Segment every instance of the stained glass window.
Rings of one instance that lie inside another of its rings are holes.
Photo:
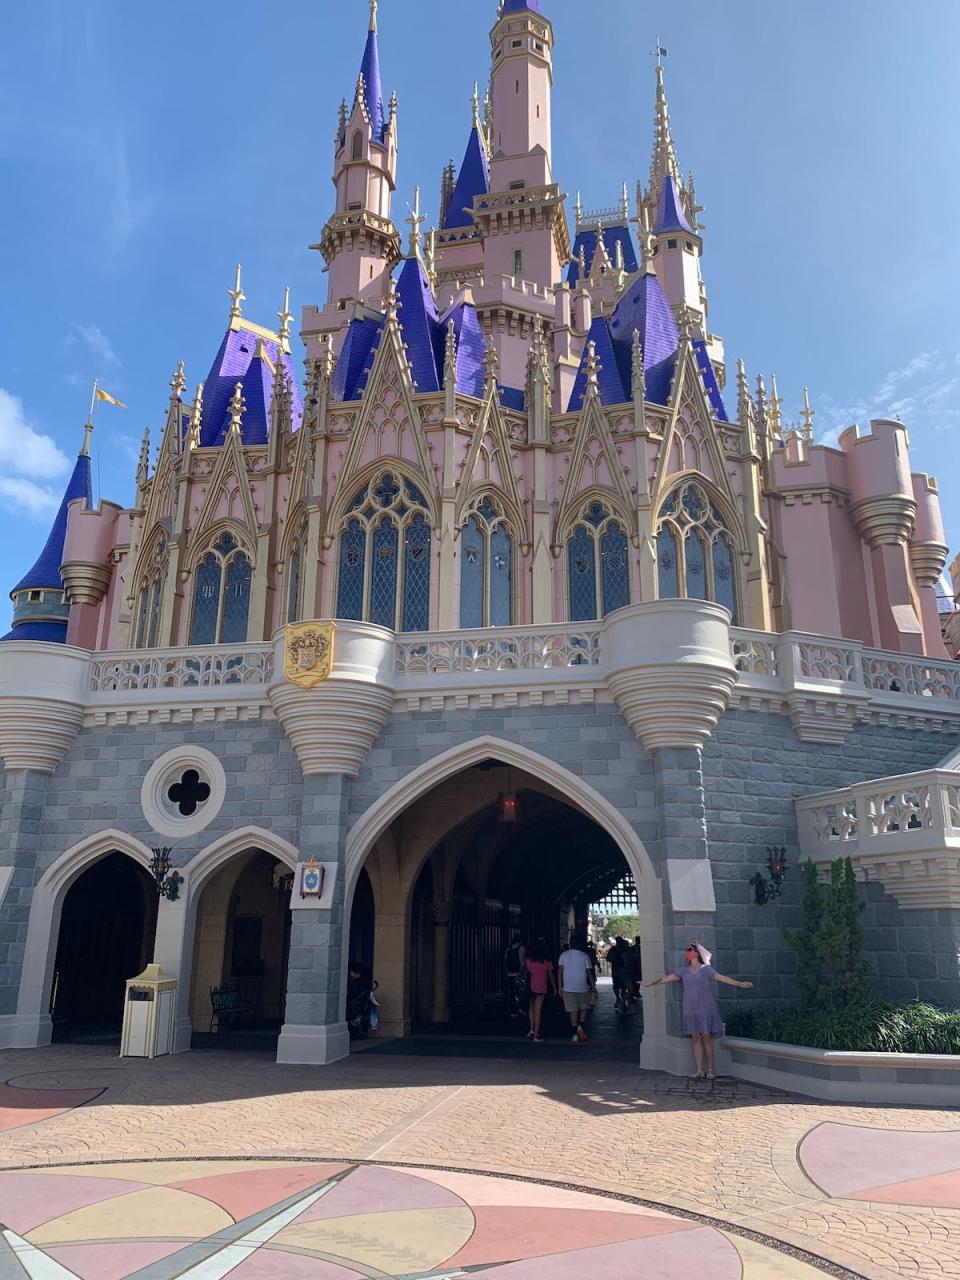
[[[677,486],[659,508],[658,559],[661,598],[683,596],[693,599],[714,600],[729,609],[735,622],[738,616],[736,561],[734,544],[718,506],[708,498],[706,486],[691,479]]]
[[[391,517],[383,516],[373,531],[372,545],[369,621],[395,630],[397,613],[397,583],[399,539],[397,525]]]
[[[191,622],[190,645],[214,644],[217,638],[217,626],[219,614],[222,565],[218,556],[211,552],[202,561],[196,573],[193,612]]]
[[[227,568],[225,594],[220,638],[222,643],[244,643],[247,639],[248,622],[252,573],[251,563],[244,554],[240,553],[233,556]]]
[[[630,604],[629,568],[627,535],[618,522],[610,522],[600,538],[600,551],[602,582],[602,602],[604,615]]]
[[[152,586],[149,614],[148,632],[146,641],[147,647],[152,648],[157,646],[162,586],[162,579],[157,577]]]
[[[287,622],[294,622],[299,619],[300,601],[301,555],[300,544],[294,546],[290,558],[288,576],[288,597]]]
[[[366,549],[366,533],[359,519],[352,519],[341,536],[340,569],[337,614],[338,618],[360,620],[364,617],[364,584]]]
[[[430,549],[431,531],[423,515],[418,513],[406,527],[404,538],[404,585],[401,630],[406,631],[426,631],[429,626],[430,566]]]
[[[135,648],[143,648],[146,643],[148,606],[149,602],[149,588],[146,584],[140,591],[138,617],[136,631]]]
[[[568,543],[568,568],[570,621],[587,621],[597,618],[596,568],[595,561],[595,541],[585,526],[579,525]]]
[[[693,599],[707,599],[707,581],[706,548],[703,536],[699,529],[693,528],[687,532],[684,542],[684,550],[686,573],[686,597]]]
[[[484,624],[485,537],[479,521],[476,515],[470,515],[461,533],[460,625],[465,628],[481,628]]]
[[[659,595],[661,599],[680,597],[677,545],[674,535],[668,528],[663,527],[657,537],[657,552]]]
[[[733,625],[739,625],[735,583],[733,551],[727,536],[719,536],[713,544],[713,566],[716,601],[728,609],[732,616]]]
[[[512,624],[513,572],[513,546],[511,538],[504,523],[500,522],[490,535],[489,546],[489,626],[508,626]]]

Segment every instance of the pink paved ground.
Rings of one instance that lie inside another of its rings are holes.
[[[400,1248],[404,1275],[446,1259],[482,1257],[508,1240],[516,1250],[482,1273],[522,1280],[637,1273],[660,1280],[691,1276],[757,1280],[813,1280],[816,1270],[720,1228],[728,1223],[807,1250],[871,1279],[960,1277],[960,1114],[946,1110],[833,1106],[744,1086],[711,1091],[578,1055],[568,1063],[359,1057],[323,1070],[278,1066],[257,1054],[194,1054],[148,1062],[117,1059],[107,1050],[64,1048],[7,1053],[0,1068],[40,1118],[0,1132],[0,1209],[41,1247],[89,1280],[121,1280],[136,1248],[138,1267],[170,1246],[170,1229],[194,1238],[305,1190],[359,1158],[378,1166],[352,1175],[290,1228],[288,1252],[279,1238],[233,1273],[241,1280],[391,1275],[390,1251]],[[583,1191],[484,1177],[483,1172],[577,1184]],[[626,1193],[662,1206],[638,1206],[596,1197],[591,1191]],[[670,1207],[706,1214],[716,1225],[700,1226],[669,1214]],[[137,1241],[114,1234],[125,1220],[136,1224]],[[52,1185],[37,1181],[29,1165],[43,1166]]]

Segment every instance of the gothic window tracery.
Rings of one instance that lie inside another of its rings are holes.
[[[479,628],[491,626],[510,626],[513,620],[513,540],[502,512],[488,495],[476,502],[460,531],[461,554],[460,625],[465,628]]]
[[[630,603],[628,539],[623,523],[601,501],[592,501],[586,507],[567,542],[568,597],[570,621],[586,621],[600,618]]]
[[[161,537],[140,580],[137,611],[137,619],[134,648],[153,648],[158,644],[161,603],[168,561],[168,553],[165,539]]]
[[[194,645],[218,643],[244,643],[247,638],[252,572],[251,562],[232,535],[224,531],[200,562],[196,569],[193,607],[189,642]]]
[[[388,471],[372,479],[350,502],[340,535],[337,617],[369,621],[398,631],[417,631],[429,628],[431,527],[427,502],[420,490],[409,481]]]
[[[711,600],[721,604],[730,611],[734,624],[738,624],[738,599],[733,539],[718,508],[710,499],[704,487],[693,480],[687,480],[672,490],[660,507],[657,536],[659,598],[685,598]]]
[[[305,522],[291,544],[288,553],[286,571],[286,622],[291,623],[299,621],[302,609],[303,583],[305,567],[307,532]]]

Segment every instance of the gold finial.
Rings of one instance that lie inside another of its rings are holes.
[[[634,327],[632,341],[632,387],[634,395],[644,399],[646,393],[645,380],[645,372],[643,351],[639,329]]]
[[[142,439],[136,476],[138,485],[142,485],[146,482],[149,472],[150,436],[149,427],[145,427]]]
[[[369,31],[376,32],[378,28],[378,0],[370,0],[370,10]]]
[[[242,393],[243,385],[241,381],[237,381],[229,406],[230,420],[229,433],[235,432],[240,436],[242,416],[245,410],[245,404]]]
[[[92,421],[88,420],[84,425],[84,438],[79,456],[90,458],[90,442],[94,427]]]
[[[177,368],[171,378],[169,385],[172,393],[171,400],[179,399],[185,388],[186,383],[184,375],[184,363],[181,359],[178,363]]]
[[[410,215],[405,221],[411,228],[409,239],[407,257],[412,258],[419,258],[421,254],[421,226],[426,221],[426,217],[420,213],[420,187],[416,186],[414,192],[414,199],[412,207],[408,206],[410,210]]]
[[[475,80],[473,88],[473,97],[472,102],[473,118],[472,122],[475,129],[479,130],[481,126],[480,105],[480,100],[478,82]]]
[[[444,388],[455,388],[456,384],[457,356],[457,348],[455,326],[455,321],[451,317],[448,321],[445,342],[444,377]]]
[[[803,391],[803,408],[802,412],[803,426],[803,433],[804,439],[808,442],[813,442],[813,427],[812,420],[815,415],[815,411],[811,410],[808,387],[804,386]]]
[[[781,408],[783,400],[779,397],[776,376],[775,374],[770,374],[770,423],[771,429],[774,434],[779,435],[782,428]]]
[[[204,383],[200,382],[197,386],[189,417],[189,428],[187,438],[187,447],[190,449],[199,447],[202,415]]]
[[[497,382],[498,370],[498,355],[492,338],[490,338],[486,345],[483,358],[483,363],[485,371],[485,390],[489,391]]]
[[[389,277],[386,302],[386,314],[388,322],[397,320],[398,312],[402,304],[399,297],[396,280],[392,276]]]
[[[290,295],[290,291],[289,286],[285,286],[282,308],[277,314],[280,321],[280,326],[278,332],[280,343],[281,351],[285,349],[288,345],[290,326],[293,316],[289,309]]]
[[[231,299],[230,318],[232,321],[241,317],[241,303],[246,300],[246,296],[243,292],[241,282],[241,265],[237,263],[235,274],[235,280],[234,287],[228,290],[228,295]]]
[[[587,380],[587,393],[598,390],[598,376],[601,369],[601,365],[596,353],[596,345],[594,341],[587,342],[585,368]]]

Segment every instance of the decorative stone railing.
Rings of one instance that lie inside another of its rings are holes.
[[[858,783],[847,788],[800,798],[796,802],[801,855],[824,865],[838,857],[850,857],[863,879],[881,881],[903,906],[917,909],[960,906],[960,774],[950,769],[936,769]]]
[[[530,671],[599,665],[601,656],[600,642],[601,628],[599,623],[557,627],[489,629],[471,632],[459,631],[427,633],[399,636],[396,647],[396,672],[398,676],[417,675],[481,674],[511,671]]]
[[[225,648],[202,646],[180,650],[146,650],[98,656],[93,662],[90,688],[93,693],[168,690],[230,686],[266,686],[272,680],[274,668],[274,649],[272,645],[243,645]]]

